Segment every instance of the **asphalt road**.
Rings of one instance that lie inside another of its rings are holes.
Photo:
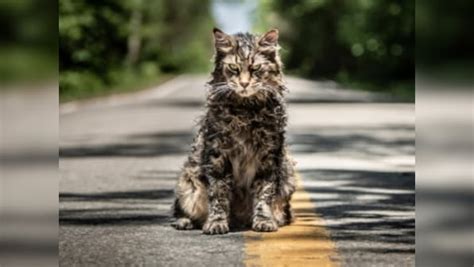
[[[192,139],[196,119],[202,112],[205,76],[181,76],[158,87],[137,93],[110,97],[86,102],[65,104],[60,107],[60,228],[59,233],[60,265],[108,266],[121,265],[174,266],[239,266],[256,264],[248,259],[261,259],[260,264],[265,264],[265,250],[256,250],[254,245],[273,241],[264,234],[236,232],[220,236],[205,236],[198,230],[184,232],[171,229],[170,205],[173,199],[173,188]],[[301,190],[312,204],[311,216],[318,217],[317,225],[327,233],[333,246],[330,258],[332,266],[414,266],[415,242],[415,151],[414,104],[389,102],[385,97],[341,88],[331,82],[313,82],[289,77],[289,142],[302,182]],[[277,252],[285,256],[287,247],[293,247],[289,263],[303,256],[313,266],[318,266],[318,254],[324,250],[310,250],[312,236],[307,227],[297,233],[290,228],[286,229],[285,241],[278,243]],[[296,251],[303,243],[306,250]]]

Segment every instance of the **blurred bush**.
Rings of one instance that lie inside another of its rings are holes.
[[[212,27],[213,21],[210,14],[209,1],[175,0],[105,0],[101,1],[87,0],[59,0],[59,27],[60,43],[59,47],[60,63],[60,100],[68,100],[120,90],[143,86],[161,79],[168,74],[173,73],[203,71],[208,67],[212,49],[209,31]]]
[[[1,37],[0,42],[0,80],[2,88],[14,86],[27,83],[29,84],[41,81],[54,79],[57,72],[57,5],[54,0],[46,0],[42,1],[32,0],[12,1],[8,0],[6,1],[0,1],[0,23],[2,26],[0,30]]]
[[[440,79],[458,83],[469,83],[473,80],[472,70],[474,66],[474,35],[469,33],[469,27],[473,24],[474,20],[471,13],[474,8],[474,1],[456,0],[452,0],[447,5],[445,1],[437,0],[418,0],[416,3],[416,45],[417,43],[416,56],[417,66],[421,72],[426,73]]]
[[[391,92],[407,100],[414,100],[414,10],[415,6],[414,0],[261,0],[257,16],[258,30],[270,27],[278,27],[281,32],[281,40],[284,58],[288,72],[311,78],[324,79],[334,79],[340,82],[367,89]]]

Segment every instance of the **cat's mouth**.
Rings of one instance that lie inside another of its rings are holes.
[[[244,88],[246,89],[240,88],[239,87],[236,91],[237,94],[242,97],[249,97],[255,94],[256,91],[254,89]]]

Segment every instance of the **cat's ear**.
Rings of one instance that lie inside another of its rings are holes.
[[[279,31],[276,29],[272,29],[266,33],[260,38],[259,43],[260,46],[265,47],[271,46],[272,47],[276,47],[278,44]]]
[[[229,52],[232,48],[232,42],[230,36],[225,33],[219,29],[218,28],[214,28],[213,31],[214,38],[214,42],[216,50],[220,50],[224,52]]]

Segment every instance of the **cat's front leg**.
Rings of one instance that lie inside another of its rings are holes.
[[[230,177],[226,177],[218,179],[211,179],[209,186],[208,192],[209,202],[209,212],[208,217],[203,227],[203,234],[224,234],[229,232],[229,225],[230,203],[230,194],[231,190],[230,187],[231,181]]]
[[[253,204],[252,229],[259,232],[270,232],[278,230],[278,225],[273,215],[271,207],[272,202],[275,195],[276,185],[275,180],[273,176],[264,176],[258,175],[256,179],[253,184],[253,197],[254,195]]]
[[[203,234],[224,234],[229,232],[230,199],[232,190],[232,177],[225,165],[223,156],[211,158],[208,166],[205,172],[209,182],[208,189],[208,196],[209,210],[208,217],[203,227]]]

